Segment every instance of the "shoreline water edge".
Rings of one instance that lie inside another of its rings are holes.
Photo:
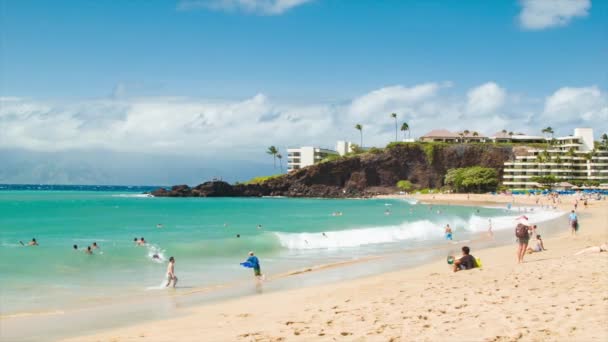
[[[428,254],[427,258],[415,259],[421,251],[428,251],[429,246],[421,246],[406,252],[395,251],[381,255],[365,255],[354,260],[333,262],[327,264],[288,270],[279,274],[275,274],[264,287],[253,290],[247,286],[234,286],[228,283],[213,286],[184,289],[155,302],[136,301],[122,306],[115,303],[98,304],[108,316],[122,317],[122,319],[107,319],[106,324],[92,325],[87,328],[79,328],[68,331],[55,331],[55,335],[38,335],[44,339],[53,339],[96,332],[100,334],[90,340],[103,340],[115,332],[126,331],[142,325],[150,325],[153,320],[161,323],[168,322],[171,317],[180,317],[185,322],[199,311],[226,306],[229,312],[237,302],[257,301],[266,296],[283,296],[285,292],[299,291],[308,292],[320,286],[324,288],[345,286],[353,282],[368,281],[397,273],[415,273],[423,262],[426,268],[439,262],[435,261],[449,249],[451,253],[461,245],[457,244],[443,248],[437,248],[438,252]],[[421,195],[413,197],[393,196],[385,198],[441,204],[503,207],[502,204],[514,201],[506,196],[472,195],[445,195],[429,196]],[[16,329],[33,323],[45,325],[43,321],[57,322],[73,314],[66,311],[56,311],[32,318],[26,315],[15,317],[3,317],[0,321],[5,335],[9,338]],[[159,305],[163,307],[170,303],[175,306],[169,310],[159,309],[157,314],[142,314],[131,306],[146,308]],[[482,244],[471,252],[476,256],[483,252],[484,269],[488,269],[487,249],[480,252],[479,248],[507,248],[509,246],[498,247],[494,244]],[[518,196],[514,199],[523,206],[534,207],[539,204],[528,198]],[[554,239],[561,239],[560,227],[555,227],[556,232],[548,235],[555,236],[544,242],[550,247]],[[594,203],[589,212],[583,214],[583,227],[587,226],[586,221],[591,218],[586,217],[596,205],[603,205],[605,215],[605,201]],[[216,335],[221,340],[231,340],[238,339],[239,335],[231,335],[227,333]],[[558,215],[553,217],[550,225],[563,226],[559,221],[566,220]],[[163,340],[170,337],[166,335],[145,335],[150,340]],[[450,276],[444,266],[436,269],[443,276]],[[357,267],[364,270],[370,268],[377,268],[381,272],[356,271]],[[570,203],[562,203],[560,207],[561,213],[565,212]],[[94,314],[95,310],[88,309],[80,311],[85,315]],[[413,263],[393,262],[400,259],[413,259]],[[112,340],[131,340],[122,335],[112,338]],[[324,278],[323,273],[329,274],[321,281],[311,281],[307,278]],[[116,311],[130,312],[130,316],[116,315]],[[27,335],[14,334],[13,337],[27,340]],[[77,340],[89,340],[84,336],[79,336]],[[384,262],[391,266],[377,267]],[[284,283],[273,288],[272,283],[280,283]],[[188,340],[188,335],[183,335],[179,338]],[[317,338],[331,335],[322,333]],[[346,272],[353,273],[345,277]],[[124,307],[131,305],[130,310]],[[290,285],[290,278],[294,278]],[[568,202],[571,198],[565,197]],[[550,228],[543,231],[548,232]]]

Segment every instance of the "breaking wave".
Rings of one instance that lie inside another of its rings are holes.
[[[472,233],[488,231],[491,222],[492,230],[512,229],[515,225],[516,218],[522,215],[516,212],[508,212],[512,215],[499,216],[490,218],[473,215],[467,220],[459,218],[447,217],[435,222],[428,220],[420,220],[412,222],[405,222],[399,225],[353,229],[337,231],[329,231],[324,233],[316,232],[291,233],[281,232],[272,232],[279,241],[281,247],[293,250],[316,249],[325,249],[348,248],[376,244],[394,243],[409,240],[426,240],[443,239],[445,224],[452,226],[455,233],[461,232]],[[537,223],[553,219],[563,215],[563,212],[549,211],[540,211],[526,214],[530,223]]]

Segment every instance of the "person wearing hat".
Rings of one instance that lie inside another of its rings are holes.
[[[250,264],[254,271],[254,277],[259,281],[263,279],[263,276],[261,272],[259,260],[254,254],[252,250],[248,253],[248,257],[245,262]]]
[[[518,257],[518,263],[522,263],[527,250],[528,243],[530,238],[529,233],[530,224],[526,216],[520,216],[517,220],[518,223],[515,229],[515,234],[517,239],[518,245],[517,255]]]

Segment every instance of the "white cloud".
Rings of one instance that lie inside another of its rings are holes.
[[[496,110],[502,107],[505,102],[506,96],[506,91],[493,82],[488,82],[470,90],[467,95],[467,113],[474,115],[494,114]]]
[[[522,28],[530,30],[539,30],[552,27],[565,26],[575,17],[583,17],[587,16],[591,5],[591,0],[521,0],[522,10],[519,16],[519,21]]]
[[[467,129],[488,135],[503,129],[533,133],[548,125],[565,134],[569,133],[578,125],[594,127],[598,134],[608,129],[608,101],[606,93],[594,86],[581,88],[562,88],[547,97],[545,103],[518,99],[514,102],[499,85],[487,83],[458,94],[446,93],[446,83],[425,83],[411,86],[397,85],[373,90],[346,103],[297,105],[277,102],[263,94],[240,100],[220,101],[174,97],[133,98],[125,97],[111,97],[68,104],[20,98],[0,98],[0,148],[40,151],[107,150],[112,151],[195,156],[227,160],[258,160],[264,157],[263,150],[271,144],[283,148],[312,144],[331,148],[337,140],[345,139],[358,141],[359,136],[353,125],[360,123],[364,125],[364,142],[366,146],[383,146],[394,139],[394,120],[388,115],[392,112],[398,113],[398,123],[409,122],[414,138],[436,128],[445,128],[453,131]]]
[[[608,95],[596,86],[578,88],[566,87],[561,88],[546,98],[542,117],[551,124],[555,123],[559,124],[576,123],[594,127],[605,130],[608,122]]]
[[[250,13],[269,15],[278,15],[283,13],[294,7],[313,1],[314,0],[181,0],[178,4],[178,8],[184,10],[199,8],[206,8],[214,10],[231,11],[240,11]]]
[[[365,118],[376,116],[379,113],[388,113],[430,98],[436,95],[442,85],[437,83],[426,83],[408,88],[400,85],[386,87],[376,90],[370,92],[353,100],[349,110],[351,114]]]

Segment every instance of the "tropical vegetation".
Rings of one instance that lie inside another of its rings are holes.
[[[455,192],[474,192],[479,193],[492,191],[496,191],[499,183],[498,173],[496,169],[477,166],[471,166],[473,167],[457,168],[448,170],[445,179],[445,184],[451,187]]]
[[[266,153],[273,156],[274,167],[276,170],[276,163],[277,155],[279,154],[278,150],[275,146],[271,146],[267,149]]]
[[[411,190],[413,187],[412,183],[410,181],[406,180],[399,180],[396,185],[399,190],[404,191],[406,192]]]

